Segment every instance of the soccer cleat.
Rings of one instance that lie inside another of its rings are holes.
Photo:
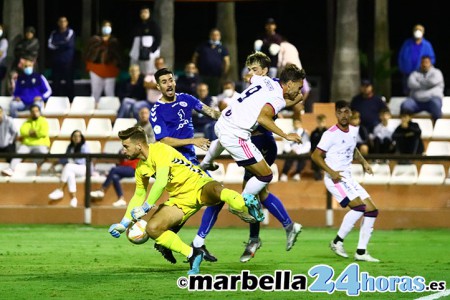
[[[354,259],[357,261],[377,262],[380,262],[380,260],[372,257],[367,251],[365,254],[360,255],[356,253],[355,252]]]
[[[240,258],[240,262],[244,263],[248,261],[252,258],[253,258],[256,252],[262,245],[261,239],[258,238],[258,241],[254,242],[256,241],[249,240],[247,244],[246,242],[246,246],[244,251]]]
[[[343,246],[343,242],[339,241],[335,244],[333,240],[330,242],[330,246],[331,250],[339,256],[346,258],[348,258],[349,257],[345,250]]]
[[[205,171],[216,171],[219,167],[219,165],[212,163],[200,163],[200,168]]]
[[[93,198],[103,198],[105,194],[104,193],[102,190],[95,190],[97,191],[92,191],[90,192],[90,196]]]
[[[245,212],[236,210],[230,207],[228,209],[231,213],[236,215],[237,216],[245,222],[250,223],[256,223],[257,221],[254,217],[249,214]]]
[[[155,243],[154,246],[155,249],[161,253],[166,260],[173,264],[174,264],[177,262],[175,257],[173,255],[172,251],[169,249],[161,245]]]
[[[117,201],[113,202],[112,206],[113,205],[115,207],[123,207],[127,206],[127,202],[123,199],[118,199]]]
[[[75,208],[76,206],[77,208],[78,199],[77,201],[77,197],[76,199],[75,197],[71,199],[70,202],[70,206]]]
[[[9,168],[2,170],[2,171],[1,173],[6,176],[13,176],[14,172],[11,168]]]
[[[287,251],[291,250],[295,243],[299,234],[301,233],[302,225],[298,223],[294,223],[291,229],[292,230],[287,231],[286,233],[287,237],[286,250]]]
[[[50,200],[59,200],[63,198],[64,196],[64,192],[60,189],[56,189],[51,193],[50,193],[48,197],[49,197]]]
[[[203,253],[203,257],[205,261],[214,262],[218,261],[217,260],[217,258],[207,250],[205,245],[200,246],[202,247],[198,247]],[[193,247],[194,249],[193,243],[191,243],[191,247]]]
[[[254,217],[256,221],[260,222],[264,221],[265,216],[264,215],[261,204],[258,199],[254,195],[250,194],[243,194],[244,201],[250,215]]]
[[[191,256],[188,259],[190,265],[190,269],[187,274],[190,275],[195,275],[200,273],[200,265],[203,259],[204,253],[200,248],[192,247],[193,248],[193,252]]]

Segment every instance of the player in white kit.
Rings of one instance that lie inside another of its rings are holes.
[[[342,100],[335,103],[335,110],[338,123],[327,130],[323,135],[319,143],[311,156],[312,160],[326,172],[324,182],[327,189],[340,204],[344,208],[348,206],[350,209],[345,216],[338,231],[336,238],[330,242],[330,248],[338,255],[345,258],[349,258],[345,250],[343,244],[345,238],[352,229],[358,220],[363,217],[360,229],[360,235],[357,250],[354,256],[355,260],[373,262],[379,262],[379,260],[373,257],[367,252],[367,248],[373,229],[374,224],[378,214],[378,210],[367,192],[357,181],[352,178],[351,171],[351,165],[353,160],[359,161],[367,173],[373,174],[371,167],[361,154],[356,147],[356,140],[358,133],[358,129],[350,124],[351,110],[348,102]]]
[[[241,93],[241,97],[229,105],[222,113],[215,126],[215,131],[220,143],[230,154],[239,166],[242,166],[255,176],[250,179],[245,186],[243,193],[258,195],[260,191],[268,185],[273,177],[272,171],[261,153],[251,141],[250,137],[253,130],[260,125],[278,135],[288,140],[300,143],[302,138],[294,133],[287,134],[276,125],[273,119],[276,114],[286,106],[286,101],[300,101],[302,97],[299,97],[305,76],[305,72],[294,65],[288,65],[281,73],[278,82],[266,76],[253,75],[250,80],[251,84],[248,88]]]

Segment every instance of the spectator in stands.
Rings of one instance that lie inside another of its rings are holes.
[[[240,97],[240,93],[236,92],[235,85],[234,81],[230,80],[226,80],[222,86],[222,93],[217,96],[217,99],[218,103],[210,106],[214,107],[214,108],[218,105],[219,110],[221,111],[227,107],[231,102],[235,101]]]
[[[25,58],[23,65],[23,73],[19,75],[15,87],[13,94],[13,101],[10,102],[10,116],[16,119],[18,111],[23,111],[29,109],[32,105],[36,105],[42,108],[47,100],[52,94],[52,90],[46,78],[41,74],[34,71],[34,62],[32,58]]]
[[[155,59],[160,57],[161,31],[160,27],[151,17],[151,11],[149,7],[143,6],[140,10],[140,23],[133,29],[133,43],[129,53],[130,59],[130,65],[134,64],[138,64],[142,73],[146,75],[153,75],[158,69],[155,68]]]
[[[68,96],[71,101],[74,96],[74,81],[73,77],[74,67],[75,41],[75,32],[68,26],[69,24],[67,17],[60,16],[57,23],[58,28],[52,31],[48,40],[48,46],[51,56],[51,66],[52,76],[54,95],[59,96]]]
[[[39,153],[43,154],[48,153],[50,145],[49,130],[49,126],[46,118],[41,115],[41,110],[39,106],[33,103],[30,108],[30,116],[22,125],[20,129],[21,143],[17,153],[21,154],[34,153]],[[12,176],[16,167],[22,160],[22,158],[14,158],[11,162],[9,168],[2,170],[2,174],[8,176]],[[43,160],[37,160],[39,162]]]
[[[427,56],[423,56],[421,60],[420,69],[412,72],[408,79],[408,87],[410,90],[410,95],[401,105],[401,110],[406,110],[412,112],[413,114],[418,112],[425,111],[430,112],[433,122],[442,117],[442,102],[444,95],[444,78],[441,71],[433,66],[431,57]]]
[[[101,35],[95,35],[91,37],[85,49],[86,68],[90,75],[91,85],[91,92],[97,104],[104,91],[105,96],[115,96],[115,89],[116,77],[118,76],[121,57],[118,39],[112,35],[112,23],[106,20],[102,22]]]
[[[56,189],[48,196],[51,201],[59,200],[64,197],[64,188],[67,186],[71,198],[70,203],[70,207],[76,207],[78,202],[76,196],[76,177],[80,177],[85,176],[86,172],[86,158],[64,158],[59,160],[59,164],[60,163],[64,165],[61,176],[61,183],[60,187]],[[90,153],[89,148],[81,131],[77,130],[72,132],[70,139],[70,143],[67,148],[66,152],[67,154],[78,153]]]
[[[283,40],[282,36],[276,32],[277,26],[275,21],[272,17],[266,20],[265,27],[265,33],[258,38],[254,43],[254,51],[260,51],[268,55],[271,60],[271,64],[268,75],[270,77],[276,77],[278,72],[277,68],[278,64],[278,56],[280,49],[280,45]]]
[[[352,111],[352,114],[350,118],[350,124],[358,128],[358,133],[356,146],[361,153],[363,155],[367,155],[369,152],[370,141],[369,138],[369,133],[365,126],[361,124],[361,120],[360,113],[357,111]]]
[[[147,136],[148,143],[153,143],[157,140],[155,140],[155,136],[152,125],[151,126],[150,119],[150,110],[146,107],[142,107],[139,112],[138,125],[142,127],[144,130]]]
[[[147,90],[147,98],[149,103],[146,103],[146,105],[149,109],[163,96],[157,87],[157,85],[156,80],[154,74],[150,74],[145,76],[144,81],[144,85]],[[154,59],[155,70],[159,70],[165,68],[166,68],[165,59],[162,57],[158,57]],[[141,106],[136,108],[138,111],[140,107],[143,107]],[[142,105],[144,104],[143,102]]]
[[[419,70],[421,63],[421,57],[425,56],[429,56],[432,64],[435,65],[435,55],[433,47],[431,43],[423,37],[425,32],[424,26],[418,24],[414,26],[412,31],[413,37],[406,39],[403,44],[400,50],[398,58],[398,63],[400,71],[402,74],[402,83],[404,95],[409,95],[409,88],[407,83],[410,74],[414,71]]]
[[[380,123],[379,114],[380,112],[387,107],[383,97],[374,93],[372,82],[368,79],[362,79],[360,87],[360,92],[358,95],[354,96],[351,102],[351,110],[359,112],[361,120],[361,124],[366,128],[369,133],[372,133],[375,126]]]
[[[9,43],[8,45],[8,39],[7,39],[5,30],[4,25],[0,23],[0,88],[1,86],[2,80],[4,79],[7,71],[6,57]]]
[[[176,81],[178,93],[186,93],[192,95],[196,94],[197,85],[200,83],[200,78],[198,74],[198,70],[194,62],[188,62],[185,66],[184,73],[178,77]]]
[[[100,189],[89,192],[91,197],[97,199],[101,199],[105,197],[105,192],[109,187],[112,183],[115,191],[118,198],[119,199],[111,204],[115,207],[126,207],[127,203],[124,197],[123,191],[121,185],[120,180],[124,178],[134,178],[135,174],[135,170],[139,159],[134,159],[130,160],[125,158],[120,160],[118,164],[110,170],[108,174],[106,179],[102,185]],[[122,148],[119,153],[124,155],[124,151]],[[142,109],[147,109],[146,107]]]
[[[204,42],[197,47],[193,55],[192,60],[197,66],[199,70],[199,74],[202,82],[208,84],[210,93],[213,96],[217,96],[220,91],[221,79],[225,79],[228,73],[230,65],[230,59],[228,49],[221,43],[221,33],[217,28],[213,28],[210,32],[208,41]]]
[[[38,58],[39,48],[39,40],[35,36],[36,31],[34,27],[30,26],[25,29],[23,38],[15,45],[14,50],[14,59],[12,65],[10,76],[10,88],[11,94],[14,90],[18,75],[23,72],[24,66],[24,58],[31,59],[35,64]]]
[[[121,104],[116,118],[127,118],[138,115],[133,113],[134,111],[134,106],[137,102],[142,101],[147,102],[147,94],[146,89],[144,86],[144,81],[145,75],[140,72],[139,65],[135,64],[129,67],[129,73],[130,77],[124,83],[120,85],[119,93],[119,97]]]
[[[216,120],[193,109],[192,116],[192,121],[194,128],[195,132],[199,133],[203,133],[205,138],[211,141],[217,139],[214,131],[214,127]],[[219,110],[217,106],[217,98],[209,95],[209,91],[207,83],[200,83],[197,87],[197,96],[200,101],[204,104],[212,108],[212,109]]]
[[[384,154],[393,153],[395,150],[395,145],[393,139],[392,140],[393,131],[388,125],[389,121],[392,117],[389,109],[385,108],[380,111],[379,116],[381,122],[377,125],[375,127],[373,131],[373,153],[380,154]]]
[[[310,136],[302,126],[301,120],[297,119],[293,119],[293,123],[294,129],[293,133],[297,133],[302,139],[302,143],[298,144],[299,143],[291,142],[286,140],[282,143],[284,143],[284,153],[291,157],[285,159],[285,162],[281,173],[280,180],[282,182],[287,182],[289,173],[292,167],[295,162],[297,163],[293,178],[294,181],[301,181],[301,173],[306,165],[307,157],[300,157],[300,155],[309,154],[311,150]]]
[[[320,141],[321,138],[324,132],[328,129],[326,126],[326,115],[322,114],[320,114],[316,116],[316,120],[317,126],[311,133],[310,137],[311,145],[311,153],[314,151]],[[315,180],[321,180],[322,178],[322,170],[312,159],[311,162],[311,166],[313,170],[313,175]]]
[[[400,116],[401,120],[401,124],[397,127],[392,135],[392,137],[396,144],[396,152],[400,154],[422,154],[424,151],[424,147],[423,142],[421,138],[421,130],[418,124],[412,121],[412,112],[406,110],[402,110]]]
[[[0,105],[0,153],[15,153],[16,151],[15,142],[17,134],[17,131],[14,125],[13,120],[10,116],[6,115],[2,107]],[[8,163],[12,161],[8,157],[7,161]]]

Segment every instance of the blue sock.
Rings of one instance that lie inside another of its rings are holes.
[[[201,224],[198,231],[197,235],[203,238],[207,238],[206,237],[209,233],[214,225],[217,219],[218,215],[225,203],[224,202],[220,203],[220,204],[212,206],[208,206],[205,210],[202,217]]]
[[[285,227],[291,224],[292,222],[285,208],[280,199],[270,192],[268,196],[262,203],[275,218]]]

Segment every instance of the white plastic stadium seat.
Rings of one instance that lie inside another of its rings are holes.
[[[10,164],[6,162],[0,162],[0,171],[6,169],[10,167]],[[1,176],[0,174],[0,183],[5,183],[9,181],[10,177],[8,176]]]
[[[0,106],[2,107],[5,114],[9,115],[10,107],[10,103],[12,100],[12,96],[0,96]]]
[[[439,119],[435,121],[434,129],[432,135],[432,139],[449,139],[450,141],[450,119]]]
[[[421,130],[421,137],[424,139],[428,139],[432,137],[433,131],[433,123],[431,119],[423,118],[413,118],[412,121],[418,124]]]
[[[417,180],[418,176],[418,172],[417,167],[415,164],[410,164],[406,165],[398,165],[394,166],[390,180],[389,184],[408,185],[415,184]]]
[[[65,118],[62,123],[59,137],[70,137],[74,130],[80,130],[84,135],[86,132],[86,123],[84,119],[82,118]]]
[[[450,96],[446,96],[443,98],[442,105],[442,113],[443,117],[450,117]]]
[[[96,137],[103,138],[110,137],[112,133],[112,127],[111,120],[108,118],[90,118],[89,122],[88,123],[85,136],[87,137],[85,138],[91,138]]]
[[[20,182],[24,183],[29,182],[34,182],[36,177],[37,171],[37,164],[32,162],[22,162],[18,164],[17,165],[14,172],[9,181],[10,182]]]
[[[66,153],[67,148],[70,143],[70,141],[66,140],[54,140],[51,145],[50,150],[50,154],[62,154]]]
[[[44,116],[64,116],[68,114],[70,110],[70,102],[68,97],[50,96],[48,99],[42,112]]]
[[[399,116],[400,114],[400,109],[401,105],[406,98],[405,96],[393,96],[392,98],[391,96],[388,106],[392,116]]]
[[[39,176],[36,176],[35,181],[37,183],[59,183],[60,181],[60,176],[52,171],[52,168],[53,164],[48,162],[46,162],[42,164],[40,168],[40,172]]]
[[[363,183],[364,179],[364,173],[365,173],[362,165],[360,164],[352,164],[351,166],[351,170],[352,178],[358,182],[359,183]]]
[[[246,170],[242,167],[238,166],[235,162],[232,162],[227,165],[226,171],[224,179],[224,183],[242,183],[245,171]]]
[[[103,152],[103,153],[114,154],[118,154],[121,149],[123,148],[122,143],[120,140],[107,140],[104,145]]]
[[[58,136],[60,132],[60,123],[58,118],[46,118],[48,122],[49,128],[49,136],[50,138],[54,138]]]
[[[445,179],[445,185],[450,185],[450,166],[448,170],[447,177]]]
[[[114,96],[102,96],[99,100],[97,107],[98,108],[94,110],[93,115],[96,116],[116,116],[120,106],[120,101],[118,97]]]
[[[70,108],[70,110],[68,114],[70,116],[92,116],[95,108],[95,101],[94,97],[90,96],[76,96],[74,98]]]
[[[371,164],[372,169],[374,174],[372,175],[365,173],[364,178],[364,184],[388,184],[390,180],[391,174],[390,168],[389,164]]]
[[[426,151],[426,155],[429,156],[433,156],[450,155],[450,143],[445,141],[430,141],[428,144]]]
[[[18,136],[20,136],[20,129],[23,124],[27,119],[25,118],[14,118],[13,121],[14,127],[16,128]]]
[[[208,171],[212,178],[217,181],[219,182],[223,182],[225,177],[225,167],[223,163],[220,163],[216,162],[214,163],[220,167],[217,170],[213,171]]]
[[[112,133],[112,137],[117,137],[119,131],[121,131],[129,128],[133,126],[137,123],[137,120],[133,118],[117,118],[114,123]]]
[[[446,179],[446,173],[444,165],[440,164],[423,164],[420,169],[419,178],[418,176],[417,184],[420,185],[439,185],[443,184]]]
[[[290,133],[294,131],[293,120],[292,118],[283,118],[281,119],[279,118],[275,120],[275,124],[286,133]]]
[[[397,118],[391,118],[393,119],[389,119],[388,124],[388,128],[392,130],[393,133],[397,127],[401,124],[401,119]]]
[[[90,140],[86,141],[87,146],[88,145],[90,153],[101,153],[101,150],[102,146],[100,141],[96,140]]]

